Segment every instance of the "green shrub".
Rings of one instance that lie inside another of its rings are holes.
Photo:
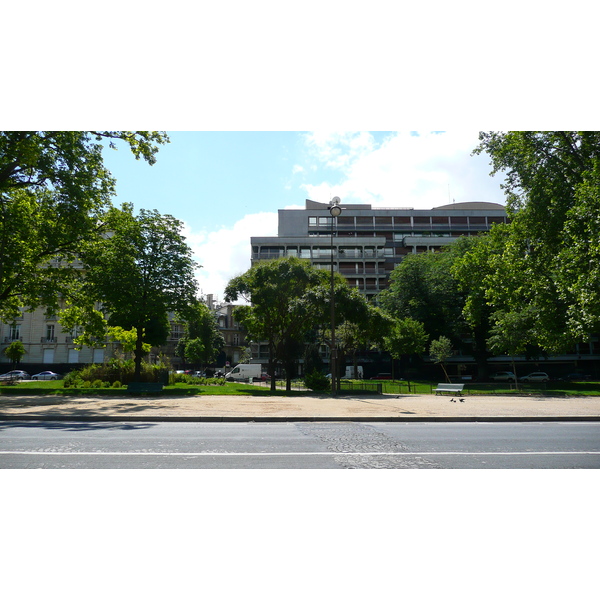
[[[188,374],[182,373],[169,373],[169,384],[172,385],[182,384],[199,385],[198,378]]]
[[[118,381],[114,381],[112,385],[112,388],[121,388],[122,386],[121,382],[117,380]]]
[[[304,379],[304,383],[307,388],[313,391],[319,392],[323,392],[330,391],[331,387],[331,383],[329,379],[324,375],[317,370],[313,370],[311,374],[306,374]]]
[[[74,370],[66,374],[62,380],[64,388],[76,388],[83,387],[83,380],[78,370]]]

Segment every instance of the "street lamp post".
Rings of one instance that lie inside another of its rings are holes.
[[[329,210],[331,217],[331,249],[330,253],[331,267],[330,307],[331,323],[331,351],[330,355],[331,377],[331,381],[332,395],[336,395],[338,390],[337,381],[337,350],[335,336],[335,312],[334,289],[334,225],[337,219],[340,215],[343,209],[339,206],[340,198],[336,196],[330,202]]]

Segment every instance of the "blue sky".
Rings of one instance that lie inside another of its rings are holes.
[[[223,299],[223,290],[230,278],[250,268],[250,236],[277,235],[277,210],[303,206],[306,198],[327,203],[334,194],[349,203],[369,203],[375,206],[429,208],[455,201],[484,201],[504,203],[499,179],[489,177],[489,161],[486,156],[474,157],[470,155],[478,142],[477,131],[425,133],[405,132],[180,132],[169,132],[171,142],[161,148],[153,166],[135,159],[125,146],[114,152],[107,148],[105,163],[117,180],[116,204],[131,202],[137,208],[155,209],[174,216],[185,223],[185,234],[197,261],[203,266],[197,273],[202,292]]]

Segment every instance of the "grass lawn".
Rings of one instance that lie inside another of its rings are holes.
[[[309,390],[286,393],[284,388],[279,387],[276,392],[271,392],[270,387],[239,383],[227,383],[223,385],[191,385],[183,383],[165,386],[162,395],[179,395],[184,396],[207,395],[297,396],[318,394]],[[64,388],[62,380],[56,381],[23,381],[15,385],[0,385],[0,395],[27,395],[36,394],[82,396],[129,396],[128,388]],[[565,396],[579,395],[584,396],[593,396],[600,395],[600,382],[551,382],[547,384],[519,384],[518,393]],[[382,393],[395,394],[431,394],[438,382],[417,381],[413,382],[385,380],[373,382],[382,384]],[[518,392],[513,387],[505,383],[484,384],[480,383],[465,383],[465,392],[484,395],[491,394],[511,395]]]
[[[15,385],[0,386],[0,395],[30,395],[34,394],[79,396],[128,396],[129,392],[126,387],[116,388],[64,388],[62,380],[56,381],[22,381]],[[264,396],[307,395],[313,393],[294,391],[288,394],[283,390],[279,389],[272,393],[268,387],[259,387],[254,385],[228,382],[223,385],[193,385],[182,383],[164,386],[163,392],[158,395],[179,395],[184,396],[207,395],[241,395]]]

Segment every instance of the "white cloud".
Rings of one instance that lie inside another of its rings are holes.
[[[246,215],[230,227],[225,227],[213,232],[204,232],[194,233],[187,224],[184,233],[187,242],[192,249],[195,260],[203,267],[197,271],[197,277],[202,294],[213,294],[216,299],[223,300],[224,290],[230,279],[244,272],[250,268],[250,259],[251,255],[250,236],[277,236],[277,213],[258,213]]]
[[[470,156],[478,142],[478,133],[461,131],[440,134],[428,133],[416,136],[409,133],[392,133],[379,143],[368,133],[318,133],[306,134],[305,138],[310,157],[309,162],[302,166],[305,177],[327,164],[329,175],[313,176],[313,182],[303,185],[307,198],[327,203],[335,194],[342,199],[342,203],[369,203],[377,207],[408,207],[428,209],[450,203],[472,201],[504,202],[504,196],[499,187],[500,178],[489,178],[489,160],[484,156]],[[195,232],[187,227],[186,236],[196,259],[204,267],[198,271],[198,280],[203,294],[212,294],[218,299],[223,300],[224,289],[231,278],[250,269],[250,237],[255,236],[277,236],[277,212],[263,212],[246,215],[230,226],[210,232],[205,231]],[[280,208],[303,209],[304,205],[293,204]],[[328,176],[335,179],[336,183],[325,180]],[[301,172],[297,164],[292,171]]]
[[[343,176],[340,183],[333,185],[327,181],[303,185],[308,197],[326,202],[333,195],[341,196],[342,202],[367,203],[382,207],[408,207],[428,209],[452,202],[483,201],[504,203],[504,196],[499,187],[500,180],[489,176],[489,161],[486,156],[471,156],[472,151],[478,144],[477,131],[415,134],[399,133],[389,136],[377,147],[371,134],[312,134],[306,139],[315,159],[332,168],[339,170]]]
[[[320,132],[311,132],[304,135],[305,142],[310,153],[323,165],[330,168],[339,169],[343,171],[347,169],[359,158],[372,152],[375,146],[374,136],[367,132]]]

